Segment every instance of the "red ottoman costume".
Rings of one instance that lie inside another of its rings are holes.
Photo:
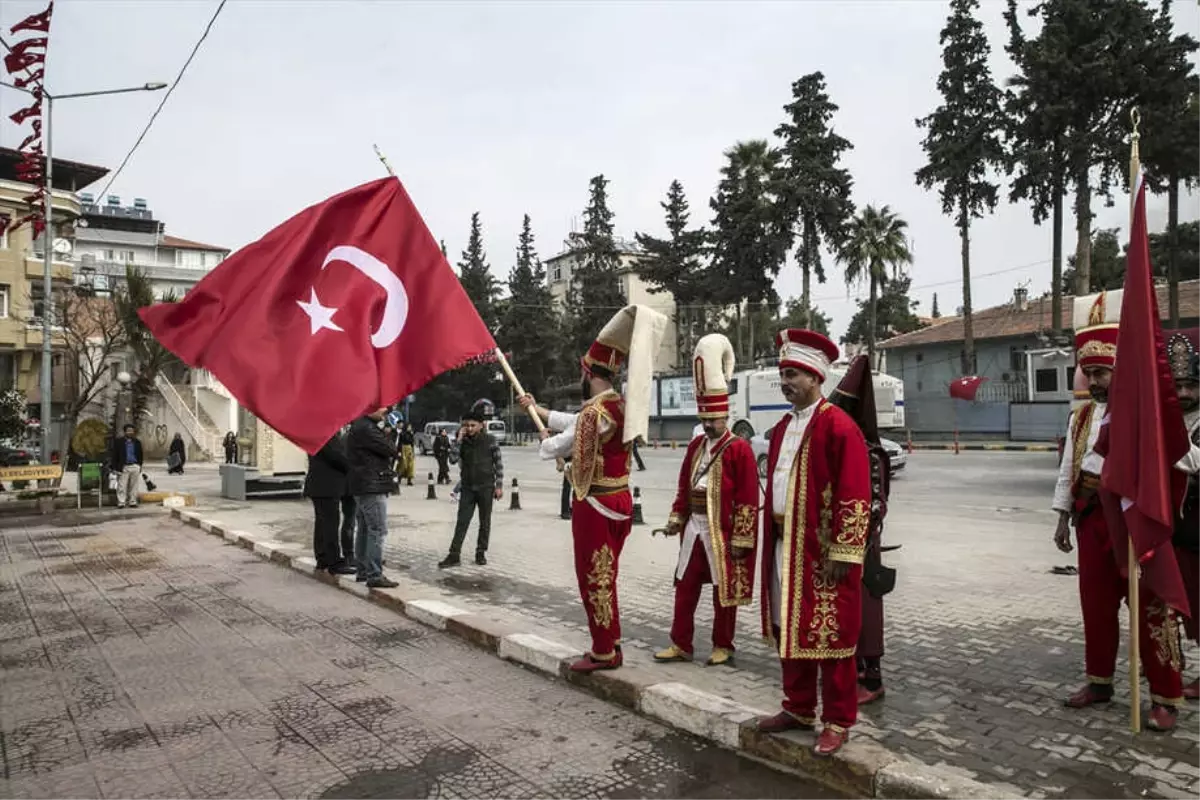
[[[1193,408],[1183,413],[1191,444],[1189,453],[1176,464],[1176,468],[1188,475],[1187,491],[1176,520],[1173,542],[1177,560],[1189,602],[1190,614],[1184,621],[1186,636],[1193,641],[1200,641],[1200,523],[1200,432],[1200,409]],[[1200,380],[1200,358],[1197,354],[1199,329],[1193,328],[1185,331],[1165,332],[1168,360],[1177,386],[1189,384],[1194,387]],[[1183,687],[1183,697],[1196,700],[1200,695],[1200,681],[1194,680]]]
[[[726,429],[717,437],[702,435],[692,439],[680,469],[677,492],[668,523],[668,531],[683,533],[675,578],[675,602],[670,647],[654,655],[659,662],[690,660],[693,653],[694,617],[704,584],[713,583],[713,650],[708,665],[730,664],[733,657],[737,607],[752,603],[757,535],[759,487],[757,465],[750,443]],[[733,376],[734,356],[732,345],[724,335],[710,334],[700,339],[695,350],[693,365],[698,415],[702,421],[729,420],[728,380]]]

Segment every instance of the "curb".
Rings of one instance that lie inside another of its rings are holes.
[[[961,444],[956,448],[961,451],[1025,452],[1058,452],[1058,446],[1054,444],[1023,444],[997,443],[995,444]],[[915,451],[954,451],[956,446],[952,443],[913,443],[910,447]]]
[[[497,656],[550,677],[559,678],[598,697],[747,756],[793,769],[831,788],[851,796],[877,798],[1024,798],[1016,786],[980,783],[943,767],[933,766],[894,753],[866,738],[855,739],[832,758],[817,758],[811,753],[812,734],[765,734],[757,730],[756,720],[770,712],[745,706],[676,681],[665,681],[652,669],[629,664],[614,672],[572,673],[568,665],[579,656],[579,649],[510,626],[440,600],[414,597],[408,588],[372,589],[350,577],[317,573],[315,560],[305,554],[306,546],[257,537],[202,518],[201,513],[170,507],[169,516],[321,582],[349,592],[433,628],[451,633]]]

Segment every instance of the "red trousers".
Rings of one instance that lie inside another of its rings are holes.
[[[704,584],[713,582],[703,543],[697,538],[682,579],[677,580],[675,586],[674,613],[670,636],[672,644],[687,653],[692,654],[695,628],[694,617]],[[733,642],[736,624],[737,606],[726,607],[721,605],[717,585],[712,586],[712,597],[714,616],[712,635],[713,647],[734,650]]]
[[[1089,683],[1107,684],[1112,682],[1120,641],[1120,623],[1121,603],[1127,593],[1128,582],[1121,574],[1103,517],[1097,509],[1082,519],[1077,528],[1080,592],[1085,638],[1085,666]],[[1176,626],[1172,615],[1163,602],[1142,589],[1139,605],[1139,651],[1143,672],[1149,684],[1153,702],[1169,705],[1182,705],[1181,659]]]
[[[1193,641],[1200,641],[1200,594],[1200,554],[1187,548],[1175,547],[1176,558],[1187,594],[1190,610],[1190,616],[1184,619],[1184,625],[1187,638]]]
[[[836,659],[809,660],[803,659],[781,659],[783,686],[785,698],[782,705],[784,711],[801,721],[812,724],[816,718],[818,671],[820,676],[821,721],[827,725],[848,729],[857,721],[857,670],[855,657]]]
[[[601,660],[610,659],[621,639],[617,585],[619,559],[624,542],[631,530],[632,499],[627,491],[620,494],[606,496],[600,501],[615,512],[625,515],[626,519],[619,521],[609,519],[598,511],[586,500],[574,500],[572,510],[572,531],[574,548],[575,570],[592,640],[591,654]]]

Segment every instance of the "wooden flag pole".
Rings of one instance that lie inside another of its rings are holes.
[[[1129,611],[1129,653],[1128,657],[1130,692],[1130,730],[1135,735],[1141,732],[1140,677],[1140,586],[1139,563],[1132,537],[1127,532],[1127,557],[1128,587],[1127,604]],[[1139,140],[1140,114],[1135,107],[1130,113],[1132,126],[1130,166],[1131,222],[1137,198],[1137,189],[1140,167]]]

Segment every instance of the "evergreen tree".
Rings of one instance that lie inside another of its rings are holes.
[[[869,362],[875,369],[875,345],[881,328],[878,319],[878,304],[880,289],[886,291],[889,283],[905,278],[903,268],[912,263],[912,256],[906,232],[908,224],[885,205],[878,209],[868,204],[855,218],[851,224],[849,235],[838,254],[838,260],[844,264],[847,284],[865,281],[869,284],[869,294],[865,305],[867,316],[863,341],[867,343]]]
[[[802,298],[792,298],[787,301],[784,315],[777,325],[777,329],[798,328],[806,328],[828,336],[830,332],[831,317],[823,313],[817,308],[809,308],[805,306]],[[774,333],[772,332],[772,344]]]
[[[751,361],[754,340],[753,316],[748,317],[749,329],[743,333],[742,315],[743,303],[778,303],[772,280],[777,276],[788,247],[777,209],[777,198],[773,190],[773,179],[779,164],[779,152],[771,149],[765,140],[753,140],[739,143],[726,152],[727,164],[721,169],[722,177],[715,197],[709,201],[714,213],[711,238],[710,295],[715,303],[723,307],[735,307],[736,328],[734,338],[735,348],[742,361]]]
[[[912,280],[905,275],[885,283],[876,302],[874,315],[874,335],[868,338],[872,313],[869,299],[858,301],[858,310],[852,318],[841,341],[843,345],[858,344],[871,339],[881,341],[900,334],[920,329],[922,325],[915,311],[918,301],[911,300],[908,294]]]
[[[1111,289],[1123,288],[1125,272],[1124,256],[1121,251],[1117,229],[1102,229],[1094,234],[1091,245],[1092,262],[1087,293]],[[1062,278],[1064,295],[1074,294],[1077,283],[1077,276],[1074,256],[1070,256]]]
[[[498,322],[496,311],[496,302],[499,295],[499,288],[487,262],[483,247],[481,226],[479,212],[473,212],[471,219],[471,225],[467,247],[462,253],[458,266],[460,282],[489,330],[494,330]]]
[[[932,319],[937,319],[941,317],[941,314],[939,309],[937,292],[934,292],[933,297],[931,315]]]
[[[559,319],[547,281],[545,270],[536,251],[530,216],[525,214],[516,252],[516,260],[508,278],[509,299],[500,330],[500,341],[505,350],[512,353],[512,363],[525,389],[539,397],[552,374],[559,344]]]
[[[1003,120],[1002,93],[993,83],[988,64],[990,49],[982,24],[974,17],[979,0],[952,0],[950,16],[941,34],[944,68],[937,82],[944,101],[931,115],[917,120],[917,126],[927,131],[922,145],[929,162],[916,173],[917,184],[927,189],[939,186],[943,212],[954,217],[960,239],[965,350],[962,374],[976,374],[972,311],[970,263],[970,221],[996,209],[998,185],[988,178],[992,169],[1003,164],[1005,155],[999,134]]]
[[[789,118],[773,132],[782,140],[781,153],[782,163],[777,172],[775,189],[779,198],[778,208],[787,237],[786,247],[790,248],[797,235],[800,241],[796,255],[802,274],[801,309],[811,307],[811,279],[814,274],[819,283],[825,283],[826,277],[821,258],[822,243],[835,250],[843,241],[845,229],[855,210],[850,198],[853,181],[848,171],[839,165],[842,153],[853,147],[849,141],[833,132],[830,121],[839,107],[831,102],[825,90],[824,75],[820,72],[814,72],[795,81],[792,86],[793,101],[783,107]]]
[[[577,362],[612,316],[627,304],[619,281],[620,259],[615,240],[613,224],[613,214],[608,207],[607,190],[608,182],[602,174],[591,178],[589,201],[584,213],[584,230],[581,234],[572,238],[570,251],[574,257],[567,304],[572,322],[567,342],[573,346],[574,360],[567,356],[564,377],[569,378],[574,369],[569,364]]]
[[[664,209],[668,238],[662,239],[641,233],[636,233],[636,239],[645,254],[638,262],[637,273],[648,283],[650,292],[671,292],[676,305],[677,353],[684,357],[692,351],[700,328],[705,324],[704,314],[697,307],[702,305],[708,297],[707,274],[702,259],[707,234],[702,230],[688,230],[690,211],[681,183],[675,179],[668,189],[666,201],[659,205]]]
[[[1092,267],[1088,289],[1089,293],[1123,288],[1128,254],[1128,243],[1118,244],[1118,229],[1097,230],[1092,239]],[[1181,224],[1177,227],[1174,246],[1179,262],[1186,267],[1180,271],[1177,264],[1176,272],[1179,279],[1185,281],[1200,280],[1200,222],[1194,221]],[[1149,235],[1149,245],[1152,274],[1156,279],[1169,281],[1169,254],[1172,248],[1170,229],[1166,231]],[[1073,293],[1076,281],[1073,258],[1069,258],[1062,280],[1064,294]]]

